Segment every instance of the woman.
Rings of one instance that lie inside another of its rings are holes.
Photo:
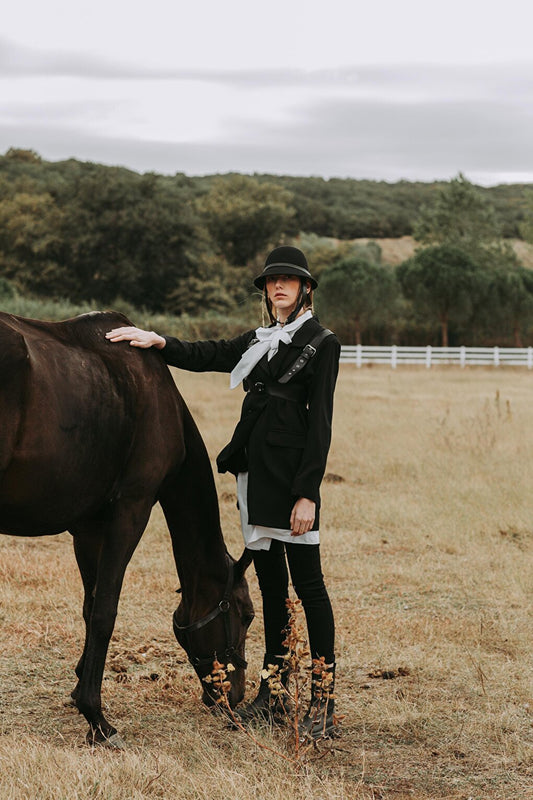
[[[157,347],[169,365],[193,371],[229,372],[231,389],[243,382],[246,393],[240,419],[232,438],[216,459],[219,472],[232,472],[237,477],[237,494],[245,545],[251,550],[262,596],[265,639],[264,670],[270,665],[282,668],[288,614],[285,601],[289,594],[289,569],[292,583],[305,611],[312,658],[321,664],[327,680],[313,680],[310,707],[300,726],[300,734],[313,739],[334,734],[333,682],[335,670],[333,613],[321,570],[319,539],[320,488],[330,444],[334,393],[340,350],[338,339],[319,325],[312,312],[312,294],[317,284],[300,249],[282,245],[268,255],[263,272],[253,282],[263,293],[271,326],[250,331],[230,340],[187,342],[134,328],[118,328],[106,335],[112,341],[128,340],[133,347]],[[259,717],[269,719],[280,711],[280,701],[271,696],[268,678],[262,678],[257,697],[239,713],[243,722]]]

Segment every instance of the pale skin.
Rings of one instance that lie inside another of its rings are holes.
[[[291,275],[268,276],[266,280],[267,294],[275,310],[278,321],[283,325],[296,305],[300,284],[299,278]],[[106,337],[110,342],[129,341],[131,346],[146,349],[152,347],[163,349],[166,345],[166,340],[154,331],[146,331],[133,326],[116,328],[106,333]],[[295,537],[302,535],[312,530],[316,511],[316,504],[308,498],[302,497],[296,501],[290,517],[291,535]],[[304,313],[304,308],[297,315],[299,316]],[[307,289],[312,288],[308,282]]]

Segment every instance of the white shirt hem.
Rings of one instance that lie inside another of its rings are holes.
[[[278,540],[295,544],[319,544],[319,530],[313,530],[299,536],[292,536],[290,530],[284,529],[250,525],[248,521],[247,493],[248,483],[248,473],[238,473],[237,480],[237,496],[240,513],[242,533],[245,547],[251,550],[269,550],[272,539]]]

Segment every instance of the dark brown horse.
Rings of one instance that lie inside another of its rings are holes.
[[[70,531],[84,588],[85,645],[76,670],[78,681],[72,693],[73,702],[90,724],[89,741],[123,745],[118,734],[101,712],[101,685],[108,646],[113,631],[124,573],[147,524],[152,506],[159,500],[166,517],[182,591],[181,602],[174,619],[175,630],[200,678],[209,673],[215,656],[222,662],[232,661],[230,702],[235,705],[244,695],[244,640],[253,612],[244,573],[247,563],[244,556],[236,563],[227,553],[221,531],[217,498],[211,467],[202,439],[164,361],[158,352],[105,341],[105,331],[129,323],[120,313],[92,313],[59,323],[29,320],[0,312],[0,532],[17,536],[35,536]],[[205,703],[213,702],[203,682]]]

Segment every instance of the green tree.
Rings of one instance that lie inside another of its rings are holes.
[[[214,256],[205,255],[199,264],[187,274],[179,278],[168,294],[164,306],[166,312],[178,315],[184,313],[192,315],[210,311],[222,313],[227,312],[234,306],[234,277],[231,269]]]
[[[342,340],[350,339],[357,344],[361,344],[364,332],[372,325],[382,322],[390,309],[396,294],[394,276],[389,270],[364,255],[354,255],[338,261],[322,273],[320,281],[320,291],[316,298],[319,312],[323,312],[339,331],[348,328],[348,336]]]
[[[15,162],[30,164],[36,164],[41,163],[42,159],[36,151],[29,149],[14,148],[12,147],[6,151],[5,158]]]
[[[165,309],[168,297],[180,279],[187,277],[196,268],[202,243],[189,194],[181,191],[179,187],[151,174],[140,176],[123,170],[103,168],[79,179],[65,212],[64,237],[69,246],[68,258],[71,270],[77,279],[77,299],[95,299],[110,305],[117,296],[129,302],[158,312]]]
[[[263,183],[254,178],[242,175],[232,175],[226,178],[217,178],[213,181],[210,189],[198,202],[198,209],[208,228],[210,234],[218,249],[231,265],[244,266],[268,246],[277,244],[285,234],[295,233],[292,222],[294,211],[291,205],[293,195],[274,183]]]
[[[494,326],[494,319],[501,320],[500,326],[506,325],[511,328],[514,346],[519,347],[523,346],[522,330],[533,322],[533,274],[530,270],[518,265],[510,268],[504,265],[494,270],[491,275],[490,292],[491,303],[488,308],[494,311],[493,324]]]
[[[478,265],[467,252],[449,243],[430,247],[420,250],[411,258],[401,264],[397,270],[398,279],[405,296],[412,301],[416,311],[423,317],[431,319],[436,317],[440,325],[442,347],[448,347],[449,321],[463,321],[471,314],[471,298],[481,286],[483,273]]]
[[[61,229],[63,215],[50,194],[29,194],[24,191],[0,199],[0,266],[1,274],[21,290],[46,295],[64,296],[69,290],[69,275],[62,262],[62,248]]]
[[[493,207],[481,192],[460,173],[459,175],[438,191],[432,203],[423,205],[414,228],[414,238],[425,245],[450,245],[470,254],[473,258],[477,258],[486,246],[498,239],[500,234]]]
[[[6,279],[0,276],[0,302],[7,300],[11,300],[16,297],[17,293],[13,285]]]
[[[526,202],[523,221],[521,222],[519,230],[522,237],[527,241],[533,243],[533,191],[528,191],[525,196]]]

